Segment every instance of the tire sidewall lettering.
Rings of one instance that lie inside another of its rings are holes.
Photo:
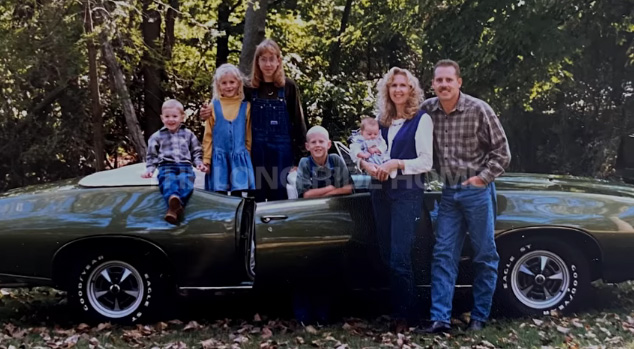
[[[552,311],[562,311],[569,306],[575,303],[574,300],[578,290],[579,284],[579,268],[574,264],[570,264],[569,260],[556,251],[546,248],[543,249],[559,256],[564,262],[569,272],[570,280],[565,290],[565,294],[561,301],[547,309],[542,309],[530,308],[519,300],[513,292],[511,284],[513,276],[513,270],[518,260],[526,254],[532,251],[542,249],[542,248],[532,246],[533,243],[522,245],[513,252],[508,255],[500,263],[503,267],[501,271],[500,283],[501,287],[500,292],[504,293],[507,299],[511,299],[523,307],[533,310],[536,314],[551,315]]]
[[[145,290],[142,296],[143,298],[138,308],[133,313],[122,319],[109,319],[105,318],[94,309],[87,296],[89,291],[88,289],[92,280],[87,280],[87,279],[91,272],[97,266],[103,264],[103,262],[108,260],[102,255],[101,255],[96,258],[90,259],[88,263],[81,269],[77,279],[77,285],[76,300],[78,303],[81,310],[86,313],[93,313],[90,315],[102,317],[101,320],[110,321],[125,320],[126,318],[134,323],[138,322],[144,313],[142,309],[150,307],[152,290],[150,278],[150,274],[138,269],[141,266],[135,263],[132,264],[139,272],[142,281],[145,285]]]

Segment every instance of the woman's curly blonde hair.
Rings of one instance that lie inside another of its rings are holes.
[[[259,57],[267,53],[274,55],[279,61],[279,65],[274,74],[274,85],[279,88],[285,86],[285,78],[286,78],[283,66],[281,51],[279,45],[274,41],[270,39],[264,39],[256,48],[252,65],[250,83],[251,87],[259,88],[264,79],[263,74],[259,66]]]
[[[424,96],[418,80],[409,70],[396,67],[392,67],[383,77],[379,82],[377,87],[378,93],[375,106],[380,124],[385,127],[390,127],[394,118],[401,117],[407,120],[413,118],[420,109],[424,100]],[[395,76],[400,74],[405,76],[410,87],[410,95],[405,106],[405,111],[403,115],[397,115],[396,108],[389,95],[389,88],[393,81]]]

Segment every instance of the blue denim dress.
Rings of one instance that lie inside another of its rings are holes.
[[[275,99],[259,98],[257,89],[253,93],[251,111],[252,135],[253,140],[252,147],[252,157],[256,180],[255,199],[259,202],[267,200],[282,200],[287,199],[286,184],[286,177],[293,165],[293,156],[290,119],[285,98],[284,88],[280,88]]]
[[[211,170],[206,176],[205,189],[211,191],[227,191],[250,190],[255,189],[255,184],[254,173],[250,155],[245,145],[246,141],[246,118],[247,102],[242,102],[236,119],[229,121],[223,116],[221,104],[219,100],[213,99],[213,105],[215,118],[215,122],[213,130],[213,144]]]

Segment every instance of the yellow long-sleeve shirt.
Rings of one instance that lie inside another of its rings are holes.
[[[212,113],[205,123],[205,129],[203,139],[203,162],[206,164],[211,164],[211,160],[213,147],[213,130],[216,118],[215,113],[212,106]],[[239,112],[240,106],[243,101],[238,95],[234,97],[220,97],[219,99],[221,106],[223,115],[226,120],[231,121],[235,120]],[[251,133],[250,103],[247,103],[246,114],[245,147],[250,153],[251,151],[252,138]]]

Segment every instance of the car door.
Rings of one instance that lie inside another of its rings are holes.
[[[374,223],[368,192],[342,196],[325,198],[303,199],[258,203],[255,215],[255,284],[307,282],[327,279],[331,282],[345,283],[347,287],[357,287],[362,285],[366,279],[377,280],[376,271],[381,265],[375,240]],[[375,277],[364,277],[371,274]]]

